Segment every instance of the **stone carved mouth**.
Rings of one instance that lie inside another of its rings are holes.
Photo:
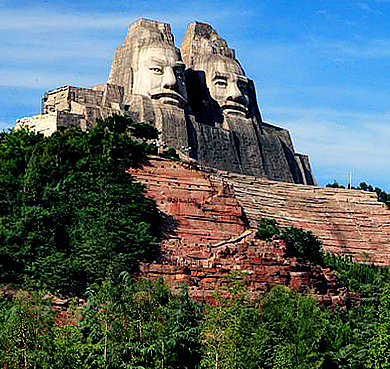
[[[248,110],[247,107],[241,104],[236,103],[232,102],[225,103],[227,104],[222,105],[221,110],[224,112],[228,113],[233,112],[241,114],[247,114]]]
[[[172,90],[173,91],[163,91],[159,90],[161,91],[152,92],[150,95],[151,99],[156,100],[162,100],[163,103],[166,104],[182,106],[186,103],[186,99],[183,96],[176,92]]]

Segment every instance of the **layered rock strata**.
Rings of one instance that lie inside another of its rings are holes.
[[[233,187],[236,199],[243,208],[251,226],[255,228],[259,218],[263,217],[276,219],[280,225],[300,227],[311,231],[320,238],[326,251],[352,256],[357,261],[390,266],[390,212],[384,203],[378,202],[376,194],[358,190],[335,189],[285,183],[260,179],[255,177],[238,175],[233,173],[217,172],[216,176]]]
[[[309,289],[315,293],[318,299],[330,305],[336,298],[345,302],[346,295],[339,285],[336,277],[329,271],[294,258],[285,258],[285,246],[282,240],[267,242],[255,239],[255,231],[248,222],[242,207],[235,196],[233,187],[225,180],[200,170],[190,163],[179,163],[155,157],[150,159],[149,164],[140,169],[130,169],[130,173],[147,186],[147,195],[155,199],[160,209],[165,215],[165,223],[166,235],[161,244],[162,256],[156,263],[142,264],[141,271],[151,277],[162,277],[175,288],[188,284],[191,296],[201,301],[212,301],[215,290],[226,285],[229,274],[233,269],[244,273],[251,296],[255,297],[275,285],[282,284],[300,291]]]

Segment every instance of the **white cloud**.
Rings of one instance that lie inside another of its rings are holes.
[[[180,28],[185,27],[188,23],[198,19],[205,21],[210,20],[217,22],[228,19],[234,19],[236,12],[232,9],[214,9],[209,6],[209,10],[205,13],[201,5],[193,8],[180,7],[178,8],[169,8],[165,11],[149,11],[146,13],[134,12],[127,12],[125,17],[122,13],[97,10],[93,12],[81,12],[60,8],[50,8],[36,7],[12,9],[1,9],[0,16],[0,31],[24,31],[28,30],[51,31],[61,30],[69,32],[87,30],[119,30],[122,32],[131,23],[140,18],[140,16],[170,23],[175,27]],[[245,11],[241,11],[239,16],[243,17],[253,15],[252,13]],[[236,21],[241,23],[241,19]]]
[[[316,108],[303,109],[299,108],[268,108],[267,110],[273,124],[289,129],[295,144],[296,151],[308,154],[317,173],[321,173],[320,181],[332,181],[342,175],[346,178],[349,170],[353,172],[357,183],[364,180],[374,184],[384,180],[388,172],[388,159],[390,155],[390,113],[370,113],[351,111]]]
[[[94,29],[98,30],[115,29],[127,27],[137,17],[133,15],[123,16],[114,15],[107,13],[87,13],[67,12],[62,10],[56,11],[54,10],[50,11],[40,8],[32,9],[2,9],[0,16],[0,30],[5,31],[12,31],[31,30],[38,29],[42,31],[57,30],[72,30]]]
[[[87,75],[72,73],[63,73],[59,74],[54,71],[48,71],[46,72],[30,70],[24,70],[0,69],[0,86],[8,87],[31,88],[40,89],[38,88],[46,89],[49,85],[52,88],[62,85],[90,86],[103,82],[99,80],[97,75],[96,78]]]
[[[318,37],[310,37],[309,39],[300,41],[295,43],[277,44],[271,42],[246,51],[240,50],[240,55],[244,54],[249,55],[248,59],[257,60],[265,60],[270,64],[274,63],[301,62],[308,62],[316,59],[320,57],[336,61],[344,61],[353,58],[375,59],[382,58],[390,58],[390,38],[363,39],[335,40],[334,41]]]
[[[371,5],[366,2],[364,2],[358,1],[356,4],[357,7],[366,12],[369,13],[378,15],[379,14],[383,14],[379,9],[375,8]]]
[[[355,26],[357,24],[356,20],[351,19],[337,13],[331,12],[325,9],[320,9],[322,10],[318,10],[315,14],[316,14],[323,17],[327,20],[329,21],[333,21],[351,26]]]
[[[113,43],[109,41],[92,40],[86,37],[79,39],[75,42],[70,39],[59,42],[55,39],[42,37],[31,41],[23,42],[23,40],[15,40],[15,42],[5,44],[0,46],[1,53],[9,60],[28,63],[35,62],[47,63],[66,58],[83,59],[98,59],[102,61],[107,58],[113,57],[114,50]]]
[[[320,52],[332,59],[336,59],[340,61],[346,58],[363,58],[367,59],[386,58],[390,58],[390,39],[362,39],[353,41],[349,40],[329,41],[322,39],[311,39],[311,47],[317,49],[317,52]]]

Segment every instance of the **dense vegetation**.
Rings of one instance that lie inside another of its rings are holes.
[[[361,306],[329,310],[317,304],[311,294],[299,294],[283,286],[274,287],[257,300],[249,299],[244,275],[234,274],[224,290],[216,291],[216,304],[198,304],[191,300],[186,289],[175,295],[160,281],[133,281],[130,276],[140,261],[153,259],[158,253],[159,215],[154,202],[143,196],[144,188],[125,173],[126,167],[139,165],[154,148],[148,141],[156,137],[157,131],[144,123],[135,123],[124,117],[116,116],[101,122],[89,132],[72,129],[57,132],[49,138],[24,130],[2,133],[0,140],[0,282],[9,284],[16,293],[11,299],[3,287],[0,291],[0,366],[4,368],[52,368],[109,369],[124,368],[237,369],[390,368],[390,289],[388,268],[357,264],[348,259],[322,253],[320,241],[312,234],[297,228],[280,228],[275,221],[264,219],[259,223],[258,236],[264,239],[281,236],[287,243],[287,256],[297,256],[333,269],[343,285],[361,296]],[[49,292],[85,297],[86,306],[72,305],[67,324],[58,324]],[[172,151],[165,156],[174,156]]]
[[[82,295],[88,285],[103,280],[109,268],[117,274],[125,270],[130,271],[135,269],[139,261],[152,259],[158,251],[156,240],[158,225],[158,213],[155,203],[143,196],[144,187],[126,173],[126,168],[139,165],[154,147],[145,141],[157,137],[157,131],[152,127],[143,123],[136,123],[125,117],[116,116],[100,122],[89,133],[73,128],[57,132],[48,137],[25,130],[14,130],[0,137],[0,282],[24,283],[45,286],[52,291],[58,290],[61,294]]]
[[[259,368],[273,369],[352,368],[389,368],[390,330],[390,287],[385,277],[388,270],[369,267],[363,268],[345,259],[330,257],[329,263],[334,265],[348,284],[357,283],[365,292],[360,307],[329,310],[318,305],[310,294],[302,295],[282,286],[276,286],[258,300],[254,301],[248,298],[244,280],[245,276],[232,275],[227,296],[222,290],[216,296],[218,303],[201,306],[190,299],[185,288],[180,294],[171,294],[162,281],[156,280],[153,284],[149,281],[132,282],[125,272],[115,279],[109,275],[99,287],[87,290],[89,296],[86,308],[73,306],[74,323],[66,325],[55,324],[50,302],[43,292],[27,295],[20,293],[15,299],[0,298],[0,365],[7,368],[143,368],[147,369],[160,368],[254,369]],[[373,286],[378,280],[381,284]],[[80,321],[81,311],[84,318]]]
[[[162,282],[158,281],[153,285],[147,281],[132,284],[128,274],[123,273],[115,279],[109,274],[100,287],[88,290],[88,303],[82,311],[75,304],[72,317],[78,324],[61,325],[55,324],[53,311],[50,307],[50,300],[45,299],[42,293],[33,295],[33,300],[23,295],[19,295],[12,301],[2,298],[0,302],[0,366],[10,368],[92,368],[194,368],[200,360],[200,343],[199,338],[201,310],[199,306],[190,300],[186,292],[176,296],[172,295]],[[81,312],[85,318],[80,321]]]

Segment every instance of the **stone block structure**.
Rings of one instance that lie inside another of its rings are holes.
[[[140,19],[129,26],[124,44],[117,48],[107,83],[89,88],[63,86],[45,94],[42,103],[42,115],[20,119],[17,126],[27,126],[48,135],[59,127],[72,126],[88,129],[95,124],[97,118],[104,118],[113,114],[122,114],[130,116],[137,120],[150,122],[160,131],[159,144],[161,148],[172,147],[197,160],[200,165],[237,173],[286,182],[314,185],[315,181],[307,155],[296,154],[288,131],[263,122],[257,103],[254,82],[247,78],[243,69],[236,58],[235,53],[210,25],[194,22],[189,25],[180,50],[175,45],[169,24],[147,19]]]
[[[255,227],[260,217],[276,219],[280,225],[299,227],[311,231],[319,237],[323,244],[325,251],[351,256],[357,261],[385,266],[390,266],[390,212],[384,203],[378,201],[376,193],[355,190],[339,189],[284,183],[219,171],[213,174],[233,187],[236,199],[242,207],[251,226]]]

